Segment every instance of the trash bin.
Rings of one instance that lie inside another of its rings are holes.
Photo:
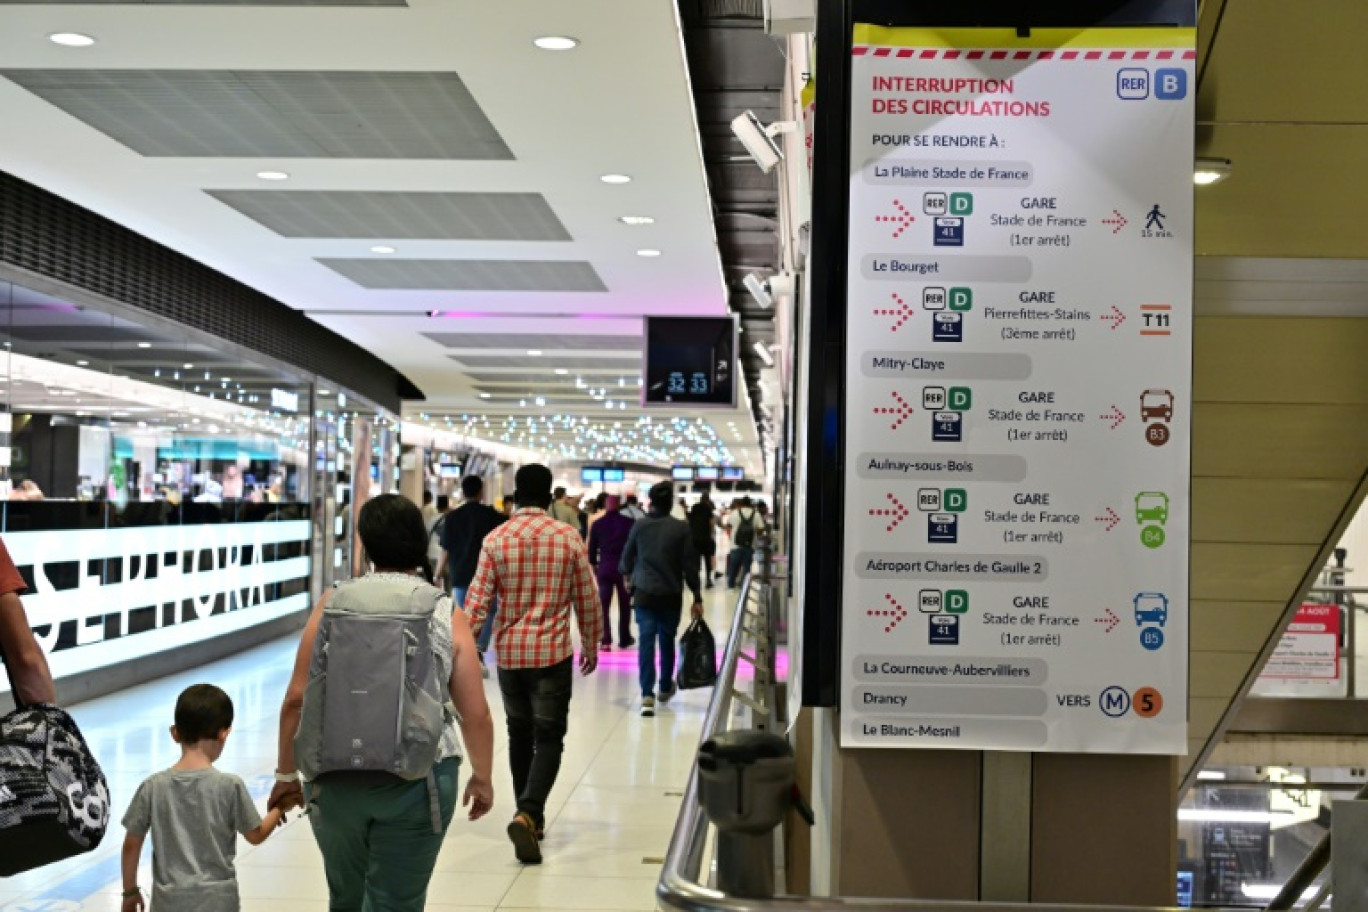
[[[699,798],[710,821],[717,828],[717,888],[726,894],[746,898],[772,898],[775,889],[774,828],[781,823],[793,805],[795,764],[792,748],[783,736],[757,731],[726,732],[704,742],[698,753]]]

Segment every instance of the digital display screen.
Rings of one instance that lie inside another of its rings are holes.
[[[720,471],[718,467],[698,467],[696,474],[696,479],[700,481],[717,481],[720,477]]]
[[[605,482],[623,482],[625,479],[625,470],[620,468],[604,468],[602,474],[602,480]]]
[[[745,472],[742,467],[730,466],[726,466],[721,468],[721,480],[734,481],[744,480],[745,476]]]
[[[678,481],[692,481],[695,477],[695,469],[692,467],[674,466],[672,470],[672,479]]]
[[[450,463],[444,462],[439,464],[439,469],[438,474],[440,478],[449,479],[458,479],[462,477],[463,464],[459,463]]]
[[[604,470],[600,468],[585,467],[581,469],[581,479],[583,483],[592,483],[604,481]]]
[[[643,394],[643,405],[662,404],[708,406],[734,406],[736,398],[735,388],[737,324],[734,316],[701,318],[649,317],[645,318],[645,384]]]

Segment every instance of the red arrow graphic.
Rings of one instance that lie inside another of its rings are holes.
[[[1109,634],[1120,624],[1120,619],[1112,610],[1108,608],[1104,616],[1098,617],[1094,619],[1095,623],[1104,625],[1106,628],[1105,632]]]
[[[1117,406],[1113,404],[1109,412],[1100,416],[1101,420],[1107,421],[1111,422],[1110,429],[1115,430],[1125,419],[1125,415],[1121,412]]]
[[[915,314],[915,310],[908,305],[899,294],[894,293],[890,295],[898,305],[897,309],[892,308],[874,311],[874,315],[898,317],[897,322],[892,326],[891,331],[895,332]]]
[[[1120,516],[1111,507],[1107,507],[1105,515],[1095,517],[1095,521],[1106,524],[1106,531],[1110,533],[1121,520]]]
[[[907,617],[907,610],[897,602],[890,593],[884,596],[891,608],[882,610],[867,610],[867,616],[877,618],[892,618],[885,628],[886,633],[890,632],[903,620]]]
[[[893,233],[892,237],[896,239],[902,235],[912,224],[915,220],[915,216],[898,200],[893,200],[893,206],[897,209],[899,214],[875,217],[875,221],[879,223],[892,223],[899,226]]]
[[[1112,232],[1114,235],[1118,233],[1128,224],[1128,220],[1117,210],[1113,209],[1114,218],[1101,220],[1103,224],[1114,226]]]
[[[874,414],[883,415],[894,415],[898,416],[889,430],[896,430],[914,413],[914,409],[897,392],[891,394],[898,404],[893,407],[877,407],[873,409]]]
[[[910,510],[903,505],[895,496],[890,493],[885,496],[892,506],[884,509],[869,509],[869,515],[879,517],[886,517],[892,520],[885,530],[891,532],[904,520],[910,515]]]
[[[1111,306],[1112,313],[1104,315],[1100,318],[1110,323],[1110,329],[1114,331],[1127,319],[1123,311],[1122,311],[1114,305]]]

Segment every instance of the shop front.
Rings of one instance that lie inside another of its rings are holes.
[[[0,535],[29,586],[24,608],[65,695],[80,696],[106,689],[116,669],[146,677],[205,660],[295,628],[323,588],[358,571],[362,558],[354,537],[355,511],[365,496],[394,488],[384,481],[393,420],[386,412],[345,387],[149,314],[73,292],[0,281]]]

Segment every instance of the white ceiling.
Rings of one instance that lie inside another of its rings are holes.
[[[674,2],[507,0],[483,3],[411,0],[408,7],[371,8],[169,5],[0,5],[0,67],[8,69],[456,72],[515,157],[505,161],[176,158],[146,158],[7,79],[0,80],[0,168],[104,215],[283,301],[366,346],[412,379],[429,398],[411,411],[435,416],[487,411],[455,359],[463,351],[433,342],[423,332],[526,334],[526,344],[496,350],[472,343],[471,350],[527,358],[513,374],[542,373],[552,383],[558,335],[641,336],[641,315],[721,315],[728,311]],[[540,193],[571,237],[569,241],[483,241],[284,238],[207,195],[204,190],[340,190]],[[327,258],[564,260],[589,262],[607,287],[606,292],[479,292],[366,290],[316,261]],[[752,418],[743,401],[735,411],[688,413],[713,424],[720,436],[735,421],[743,438],[732,447],[736,460],[762,471]],[[584,401],[556,411],[623,422],[643,414],[637,407],[611,413],[571,385]],[[547,52],[531,44],[540,35],[571,35],[582,43],[572,52]],[[60,48],[45,37],[65,30],[96,37],[91,48]],[[655,225],[629,227],[618,220],[623,215],[652,215]],[[628,173],[632,183],[612,186],[598,180],[603,173]],[[264,182],[254,175],[261,170],[285,170],[288,181]],[[624,354],[607,346],[601,353],[610,367]],[[378,243],[398,248],[391,257],[369,252]],[[636,256],[642,247],[662,250],[656,259]],[[431,310],[460,316],[428,317]]]

